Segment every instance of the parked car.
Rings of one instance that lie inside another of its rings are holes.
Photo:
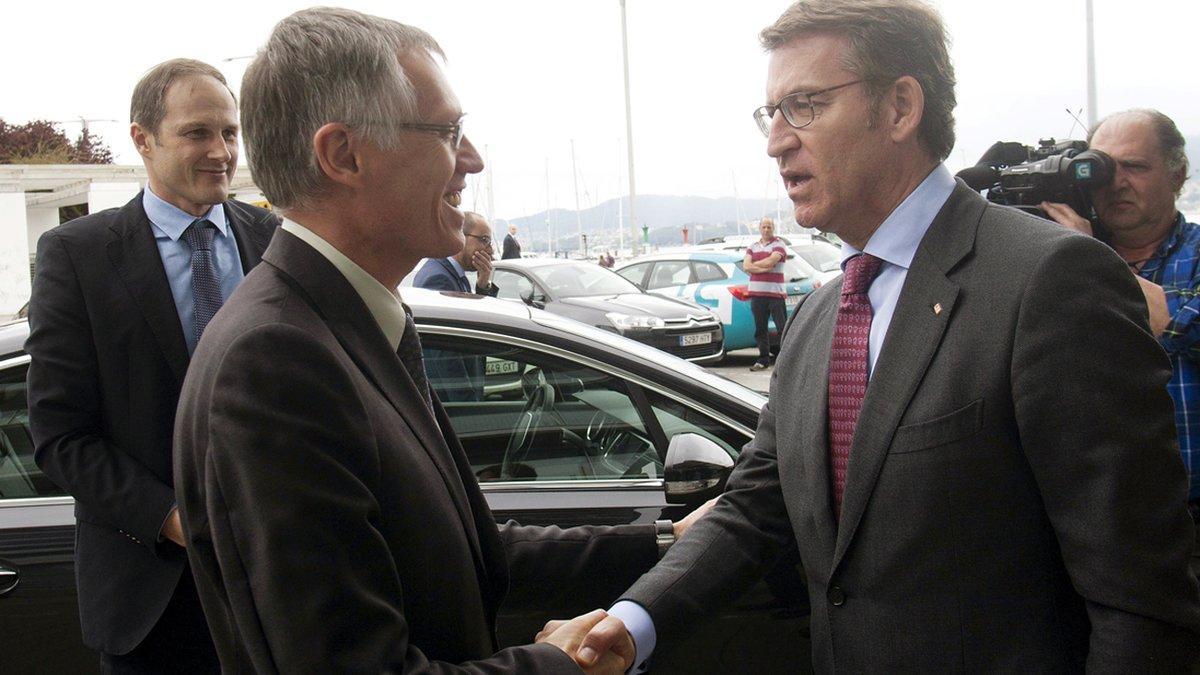
[[[751,438],[764,397],[692,364],[616,334],[520,304],[479,297],[408,289],[404,291],[428,355],[480,362],[480,397],[444,404],[497,520],[546,525],[648,523],[660,518],[681,518],[701,501],[719,491],[742,445]],[[0,328],[0,637],[0,660],[4,672],[97,672],[99,659],[81,645],[73,571],[74,529],[73,500],[42,474],[33,461],[24,386],[29,357],[21,351],[28,326],[24,321]],[[806,672],[810,663],[806,597],[796,565],[788,559],[725,612],[694,628],[688,638],[656,650],[655,672]],[[503,647],[529,642],[547,619],[573,616],[610,603],[623,588],[590,588],[569,597],[550,597],[540,588],[514,587],[509,594],[539,597],[540,609],[522,613],[501,609],[498,634]],[[431,386],[437,391],[464,384],[431,374]],[[630,569],[628,582],[643,571]]]
[[[499,261],[495,263],[492,281],[500,288],[498,298],[519,302],[620,334],[679,357],[703,364],[715,363],[724,357],[724,330],[718,317],[703,305],[680,299],[666,299],[659,295],[649,294],[615,273],[592,262],[548,258]]]
[[[744,254],[740,250],[696,249],[661,253],[640,257],[617,265],[615,272],[643,290],[669,297],[686,299],[712,309],[723,325],[726,351],[755,347],[754,322],[750,307],[748,291],[749,276],[742,268]],[[813,275],[793,257],[784,262],[786,301],[789,314],[803,297],[814,290]],[[772,329],[771,340],[777,343],[778,333]]]
[[[840,247],[821,239],[813,239],[792,244],[788,247],[792,254],[798,257],[799,261],[813,271],[813,278],[823,284],[832,280],[842,274],[841,265],[842,255]]]

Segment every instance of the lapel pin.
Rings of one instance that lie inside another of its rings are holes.
[[[935,303],[932,308],[935,315],[939,315],[942,311],[942,305],[939,303]]]

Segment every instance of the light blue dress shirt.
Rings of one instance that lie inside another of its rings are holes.
[[[868,349],[870,370],[873,371],[910,266],[919,245],[936,215],[948,200],[955,187],[955,180],[946,167],[940,163],[884,221],[869,239],[863,252],[846,243],[842,244],[842,268],[850,257],[865,252],[884,260],[880,272],[868,291],[873,313]],[[642,672],[656,644],[656,632],[651,618],[644,608],[632,601],[618,601],[608,612],[623,621],[634,640],[637,654],[632,672]]]
[[[842,266],[844,271],[847,259],[862,252],[868,253],[884,261],[878,275],[870,287],[868,294],[873,313],[868,347],[869,373],[873,371],[909,269],[918,247],[934,218],[949,198],[955,186],[955,180],[946,167],[940,163],[918,186],[884,221],[871,236],[863,251],[859,251],[847,243],[842,244]]]
[[[184,230],[197,218],[160,198],[147,186],[143,195],[143,207],[151,223],[153,233],[180,320],[189,354],[194,353],[197,341],[194,335],[194,305],[192,285],[191,248],[182,237]],[[213,255],[215,272],[220,283],[222,301],[226,301],[244,277],[236,239],[229,227],[222,204],[217,204],[204,216],[215,225],[217,234],[213,239]]]

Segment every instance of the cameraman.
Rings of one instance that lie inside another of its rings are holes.
[[[1136,109],[1108,116],[1092,131],[1088,140],[1091,148],[1110,154],[1116,165],[1112,183],[1093,192],[1094,206],[1108,244],[1128,263],[1146,298],[1151,328],[1171,358],[1173,375],[1168,387],[1174,401],[1180,451],[1190,478],[1188,500],[1193,519],[1200,518],[1200,394],[1195,390],[1200,383],[1200,226],[1187,222],[1174,205],[1187,176],[1188,164],[1184,139],[1172,119],[1155,110]],[[1094,234],[1090,223],[1066,205],[1045,202],[1040,205],[1054,221],[1090,236]],[[1200,575],[1200,534],[1191,564]]]

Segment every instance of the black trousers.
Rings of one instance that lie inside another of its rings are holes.
[[[777,331],[782,335],[786,320],[786,304],[784,298],[752,296],[750,300],[752,313],[755,323],[755,339],[759,352],[758,363],[769,364],[770,356],[770,341],[768,323],[768,319],[773,320]]]
[[[220,667],[216,651],[202,609],[191,571],[189,566],[184,569],[179,583],[162,616],[144,640],[130,652],[123,655],[100,653],[101,673],[126,674],[176,674],[220,674]]]

